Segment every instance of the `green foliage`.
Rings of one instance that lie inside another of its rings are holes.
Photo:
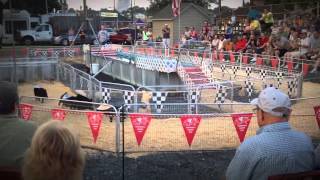
[[[172,0],[148,0],[152,3],[150,3],[150,7],[146,11],[148,15],[152,14],[152,12],[155,12],[160,10],[168,5],[172,3]],[[208,3],[216,3],[219,1],[217,0],[182,0],[183,3],[193,3],[203,7],[207,7],[208,5]]]
[[[29,13],[33,15],[44,14],[46,13],[46,1],[44,0],[11,0],[12,2],[12,7],[15,9],[23,10],[27,10]],[[58,0],[47,0],[48,4],[48,8],[49,12],[53,11],[54,7],[57,11],[61,9],[61,6]],[[9,0],[4,6],[4,8],[9,8]]]

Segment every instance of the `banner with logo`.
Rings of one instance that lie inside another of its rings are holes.
[[[314,109],[316,118],[318,125],[319,129],[320,127],[320,104],[319,106],[315,106]]]
[[[31,119],[32,111],[33,106],[29,104],[25,104],[21,103],[23,104],[19,104],[20,114],[20,118],[22,118],[23,120],[27,120],[26,121]]]
[[[92,134],[94,141],[94,143],[96,143],[97,137],[98,137],[101,124],[103,117],[103,113],[97,112],[87,112],[87,116],[89,125],[91,129]]]
[[[140,145],[144,136],[145,133],[149,125],[151,120],[151,116],[150,115],[138,114],[131,114],[129,115],[131,120],[132,125],[136,138],[138,145]]]
[[[181,121],[185,134],[186,138],[188,143],[190,147],[191,146],[193,139],[196,133],[198,127],[201,121],[201,116],[195,115],[188,115],[184,116],[181,116]]]
[[[66,115],[66,111],[62,109],[52,109],[51,112],[52,119],[57,120],[63,121],[64,120]]]
[[[233,123],[236,129],[240,142],[242,143],[246,134],[248,127],[250,123],[252,117],[252,113],[244,113],[242,114],[232,114]]]

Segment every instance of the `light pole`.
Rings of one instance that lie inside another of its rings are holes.
[[[45,0],[46,15],[47,13],[48,15],[48,0]]]

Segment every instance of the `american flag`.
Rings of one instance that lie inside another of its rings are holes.
[[[180,8],[181,0],[172,0],[172,6],[173,14],[175,17],[179,15],[180,13]]]

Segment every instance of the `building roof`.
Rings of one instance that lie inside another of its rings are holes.
[[[169,4],[158,12],[154,14],[152,18],[153,20],[158,19],[168,20],[168,19],[172,20],[176,18],[173,15],[171,4]],[[193,3],[181,3],[181,15],[186,12],[189,8],[193,8],[195,9],[205,16],[209,16],[211,14],[210,11],[200,6],[196,5]]]

